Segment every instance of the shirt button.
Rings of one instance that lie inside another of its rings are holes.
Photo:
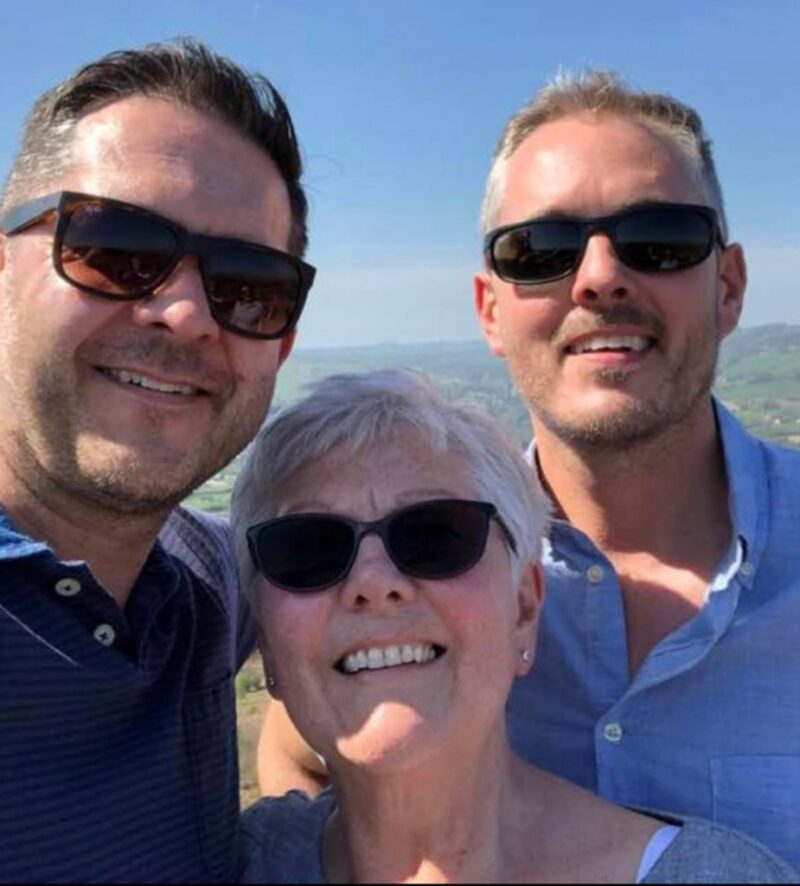
[[[80,593],[82,587],[81,582],[74,578],[62,578],[56,582],[54,587],[55,591],[59,596],[67,598],[73,597]]]
[[[109,647],[114,643],[116,636],[115,631],[111,625],[107,624],[100,624],[93,632],[94,639],[103,645]]]
[[[604,728],[603,733],[606,740],[617,745],[621,740],[623,735],[622,727],[617,723],[609,723]]]
[[[598,584],[604,579],[604,570],[600,565],[595,564],[588,569],[586,574],[591,584]]]
[[[754,568],[752,564],[748,562],[744,562],[742,565],[740,570],[742,575],[746,577],[753,575],[754,571]]]

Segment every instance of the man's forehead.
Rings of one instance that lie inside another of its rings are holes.
[[[193,202],[221,213],[235,209],[240,216],[249,213],[269,216],[288,233],[290,214],[287,188],[273,160],[261,149],[215,115],[160,99],[145,97],[133,97],[114,103],[88,115],[78,122],[73,132],[69,167],[59,187],[108,196],[147,206],[164,213],[189,226],[196,226]],[[244,236],[246,232],[229,231]]]
[[[592,215],[646,200],[668,200],[704,203],[704,188],[698,166],[672,137],[644,123],[617,115],[580,114],[563,117],[540,126],[522,142],[507,161],[505,194],[501,209],[502,223],[518,213],[525,203],[530,215],[551,211],[561,211]]]

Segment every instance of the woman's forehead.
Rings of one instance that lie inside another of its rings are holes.
[[[427,497],[474,497],[474,486],[467,461],[461,453],[452,450],[440,451],[417,433],[409,432],[387,441],[378,441],[354,451],[346,446],[337,447],[301,468],[280,484],[275,499],[280,510],[297,509],[299,505],[315,503],[329,507],[352,498],[369,499],[378,507],[384,502],[405,503]]]

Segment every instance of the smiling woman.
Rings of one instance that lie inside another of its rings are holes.
[[[787,883],[792,874],[767,852],[735,834],[695,820],[661,819],[619,809],[522,761],[510,750],[503,711],[513,680],[531,669],[543,589],[538,559],[549,508],[535,476],[516,449],[488,419],[454,406],[411,373],[384,371],[361,376],[335,376],[320,383],[310,396],[279,414],[258,436],[236,484],[232,513],[241,570],[259,625],[270,691],[283,702],[301,734],[327,762],[332,786],[315,800],[298,793],[259,802],[244,815],[241,868],[244,882],[686,882],[723,882],[732,876]]]

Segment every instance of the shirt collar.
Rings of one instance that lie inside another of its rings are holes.
[[[37,541],[21,533],[14,525],[4,510],[0,507],[0,560],[7,560],[28,557],[50,550],[47,544],[43,541]]]
[[[754,566],[761,553],[766,535],[765,526],[769,509],[769,495],[766,466],[761,442],[747,431],[738,419],[718,400],[714,399],[714,409],[724,457],[729,490],[729,509],[734,532],[743,543],[747,560]]]
[[[0,561],[26,558],[46,553],[57,560],[55,552],[45,541],[35,540],[25,535],[15,526],[6,512],[0,506]],[[164,584],[174,583],[176,570],[173,560],[160,541],[156,540],[137,581],[137,585],[155,575]],[[81,560],[68,564],[72,566],[83,565],[91,571],[89,566]]]
[[[729,488],[729,506],[734,535],[743,543],[745,555],[754,567],[760,554],[765,535],[763,524],[768,513],[768,489],[763,452],[758,440],[751,435],[734,415],[716,398],[712,398],[725,464]],[[528,463],[535,466],[535,439],[532,439],[524,455]]]

